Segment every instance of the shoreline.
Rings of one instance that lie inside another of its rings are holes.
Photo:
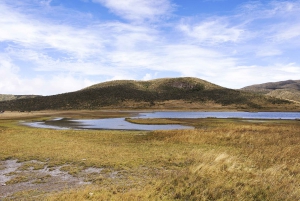
[[[175,109],[177,110],[167,109],[137,109],[127,110],[113,109],[109,110],[108,108],[104,110],[46,110],[26,112],[10,111],[5,111],[0,114],[0,120],[12,120],[38,118],[53,118],[57,117],[68,118],[80,118],[84,119],[89,118],[93,119],[98,118],[104,118],[131,117],[141,113],[167,112],[245,112],[249,113],[270,112],[284,112],[299,113],[300,111],[293,111],[271,110],[273,111],[267,110],[256,111],[242,110],[230,110],[226,109],[218,110],[190,110],[181,110]]]

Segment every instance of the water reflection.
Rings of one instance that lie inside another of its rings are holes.
[[[186,129],[192,129],[194,128],[189,126],[175,125],[150,125],[136,124],[128,122],[123,118],[96,119],[82,120],[75,120],[67,119],[57,118],[49,121],[37,122],[23,123],[28,126],[41,128],[60,129],[98,129],[121,130],[163,130]],[[210,118],[234,118],[257,119],[300,119],[300,113],[298,112],[238,112],[153,112],[151,113],[139,113],[139,115],[132,118]]]
[[[103,119],[83,120],[73,120],[76,122],[80,123],[82,128],[95,129],[106,129],[125,130],[164,130],[185,129],[190,129],[194,128],[189,126],[175,125],[152,125],[134,124],[126,121],[125,118],[114,118],[110,119]]]
[[[96,129],[111,130],[142,130],[146,131],[159,130],[168,130],[189,129],[193,129],[194,127],[178,125],[152,125],[134,124],[126,121],[125,118],[111,118],[109,119],[99,119],[77,120],[71,120],[65,119],[53,120],[41,122],[34,122],[24,123],[25,125],[33,127],[41,128],[60,129],[58,130],[71,129],[93,129],[98,130]]]
[[[256,119],[300,119],[300,112],[154,112],[150,113],[140,113],[138,117],[135,118],[210,118],[208,117],[217,118],[235,118]]]

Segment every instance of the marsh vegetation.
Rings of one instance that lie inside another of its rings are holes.
[[[239,119],[176,119],[168,120],[152,119],[148,123],[156,124],[160,122],[171,123],[178,123],[197,127],[193,130],[151,131],[109,131],[105,130],[97,131],[56,130],[29,128],[18,125],[15,120],[0,120],[0,160],[2,164],[0,171],[5,171],[4,161],[18,160],[19,168],[6,174],[10,178],[1,189],[8,189],[13,186],[29,186],[18,191],[6,192],[5,197],[2,190],[0,199],[45,200],[292,200],[300,200],[300,161],[299,157],[300,143],[300,121],[288,120],[247,121]],[[54,178],[50,171],[60,171],[72,179],[62,181]],[[47,170],[44,175],[37,176],[34,171]],[[55,184],[60,185],[55,189],[45,187]],[[74,181],[82,181],[75,185]]]

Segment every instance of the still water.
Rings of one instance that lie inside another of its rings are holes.
[[[256,119],[300,119],[300,112],[155,112],[151,113],[140,113],[137,118],[207,118],[211,117],[216,118],[235,118]]]
[[[193,129],[193,127],[180,125],[152,125],[134,124],[126,121],[125,118],[119,118],[97,119],[84,119],[78,120],[62,119],[58,118],[50,121],[38,122],[32,122],[22,123],[28,126],[40,128],[61,129],[98,129],[121,130],[165,130],[188,129]],[[151,113],[140,113],[135,117],[131,118],[233,118],[256,119],[288,119],[286,120],[300,119],[300,112],[259,112],[255,113],[251,112],[153,112]]]
[[[41,128],[46,128],[59,130],[72,129],[88,129],[101,130],[99,129],[108,130],[143,130],[147,131],[156,130],[172,130],[187,129],[191,129],[195,128],[190,126],[176,125],[152,125],[134,124],[126,121],[125,118],[111,118],[107,119],[92,119],[70,120],[63,119],[59,120],[52,120],[41,122],[27,122],[22,124],[32,127]]]
[[[192,129],[194,128],[189,126],[175,125],[149,125],[137,124],[131,123],[126,121],[125,118],[113,118],[111,119],[103,119],[83,120],[74,120],[79,123],[80,123],[82,128],[95,129],[104,129],[125,130],[167,130],[188,129]]]

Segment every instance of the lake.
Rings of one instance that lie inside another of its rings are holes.
[[[81,130],[82,129],[105,130],[139,130],[143,131],[162,130],[172,130],[187,129],[191,129],[195,128],[190,126],[176,125],[149,125],[137,124],[131,123],[126,121],[125,118],[119,118],[97,119],[85,119],[75,120],[65,119],[61,118],[63,119],[58,119],[39,122],[26,122],[21,124],[32,127],[41,128],[46,128],[58,130],[75,129]]]
[[[40,122],[27,122],[22,124],[29,126],[39,128],[62,129],[94,129],[123,130],[148,130],[146,131],[155,130],[167,130],[190,129],[194,128],[190,126],[176,125],[150,125],[136,124],[128,122],[123,118],[94,119],[81,119],[77,120],[69,119],[58,118],[52,120]],[[130,118],[232,118],[255,119],[284,119],[289,120],[300,119],[300,112],[148,112],[146,113],[140,113],[136,116]]]
[[[296,119],[300,119],[300,112],[153,112],[151,113],[139,113],[139,114],[136,118],[236,118],[255,119],[291,119],[289,120]]]

